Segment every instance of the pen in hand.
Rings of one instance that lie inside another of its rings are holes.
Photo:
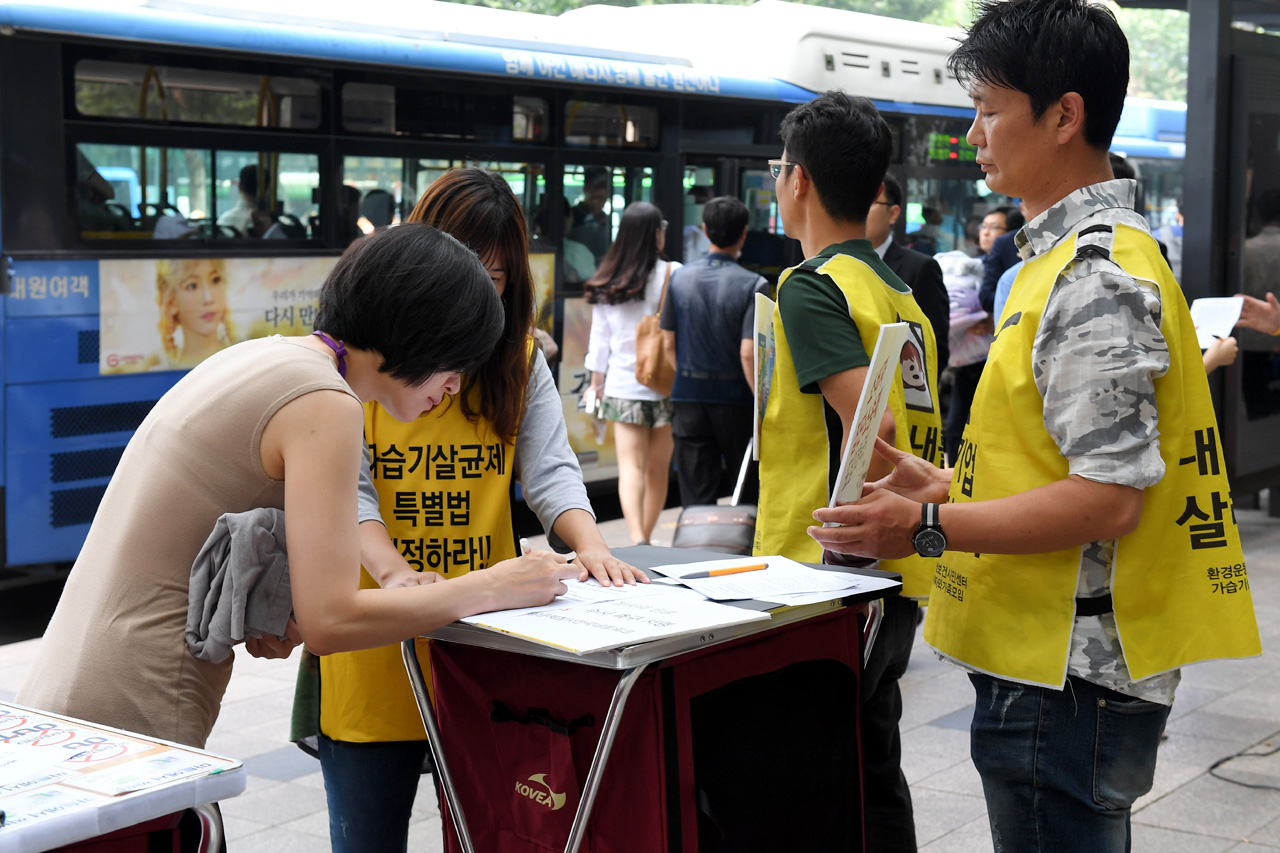
[[[768,567],[767,563],[761,563],[748,565],[701,571],[686,575],[681,576],[679,580],[708,578],[767,569]]]

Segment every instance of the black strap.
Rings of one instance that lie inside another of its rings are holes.
[[[1099,616],[1113,611],[1112,595],[1109,593],[1101,596],[1089,598],[1076,597],[1076,616]]]
[[[548,709],[536,708],[529,708],[527,714],[522,716],[515,714],[504,704],[496,700],[492,700],[491,721],[496,723],[513,722],[526,725],[531,724],[541,725],[560,735],[568,736],[578,729],[587,726],[594,726],[593,715],[587,714],[563,724],[554,719]]]

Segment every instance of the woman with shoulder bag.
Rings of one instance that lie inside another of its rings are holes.
[[[615,440],[619,469],[619,499],[633,544],[647,544],[666,500],[673,443],[671,428],[672,407],[668,395],[639,382],[636,372],[636,327],[647,315],[657,314],[671,272],[681,265],[662,259],[667,223],[658,207],[645,202],[634,202],[624,210],[617,236],[594,276],[586,283],[586,300],[593,305],[589,350],[585,361],[592,378],[588,393],[600,399],[602,417],[615,423]]]

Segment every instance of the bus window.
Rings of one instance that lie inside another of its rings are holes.
[[[75,192],[80,236],[85,239],[141,239],[168,240],[257,238],[278,239],[307,239],[315,235],[316,196],[319,185],[319,158],[312,154],[241,152],[84,143],[77,145]]]
[[[359,192],[357,225],[362,233],[370,233],[378,228],[400,223],[406,219],[427,187],[448,170],[465,167],[475,167],[495,172],[505,179],[525,212],[526,224],[532,234],[532,217],[544,193],[545,169],[539,164],[512,162],[461,160],[410,159],[390,157],[346,156],[343,165],[343,184]]]
[[[614,148],[655,149],[658,145],[659,118],[657,109],[631,104],[603,103],[570,99],[565,106],[565,141],[566,145]]]
[[[80,114],[94,117],[160,120],[170,122],[305,129],[316,129],[320,123],[320,88],[317,82],[301,78],[258,75],[223,71],[113,62],[86,59],[78,62],[75,68],[75,105]]]
[[[714,189],[715,177],[713,167],[689,165],[685,167],[682,185],[685,191],[683,216],[682,249],[682,259],[685,264],[704,258],[709,254],[711,245],[703,229],[703,208],[715,195]]]
[[[415,136],[440,139],[479,140],[489,143],[524,142],[545,142],[548,134],[548,104],[544,99],[503,94],[479,94],[469,91],[464,94],[453,87],[407,87],[362,83],[348,83],[342,87],[342,122],[344,129],[352,132]]]
[[[571,254],[582,259],[572,274],[566,268],[566,281],[572,275],[585,282],[603,258],[616,235],[619,222],[626,205],[636,201],[652,202],[652,170],[647,167],[570,166],[565,167],[563,184],[567,209],[564,251],[567,264]],[[588,254],[590,258],[590,273],[586,270]]]
[[[761,169],[745,168],[740,173],[740,197],[747,206],[749,215],[747,236],[739,261],[740,265],[763,276],[772,283],[776,283],[781,271],[791,263],[804,259],[794,257],[788,246],[789,241],[785,231],[785,223],[780,219],[776,195],[776,184],[768,168]]]

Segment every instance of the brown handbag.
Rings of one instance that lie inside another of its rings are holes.
[[[670,396],[675,376],[675,353],[666,346],[664,333],[660,326],[660,319],[664,304],[671,271],[671,265],[668,261],[657,314],[643,316],[636,326],[636,355],[635,378],[641,384],[665,396]]]

